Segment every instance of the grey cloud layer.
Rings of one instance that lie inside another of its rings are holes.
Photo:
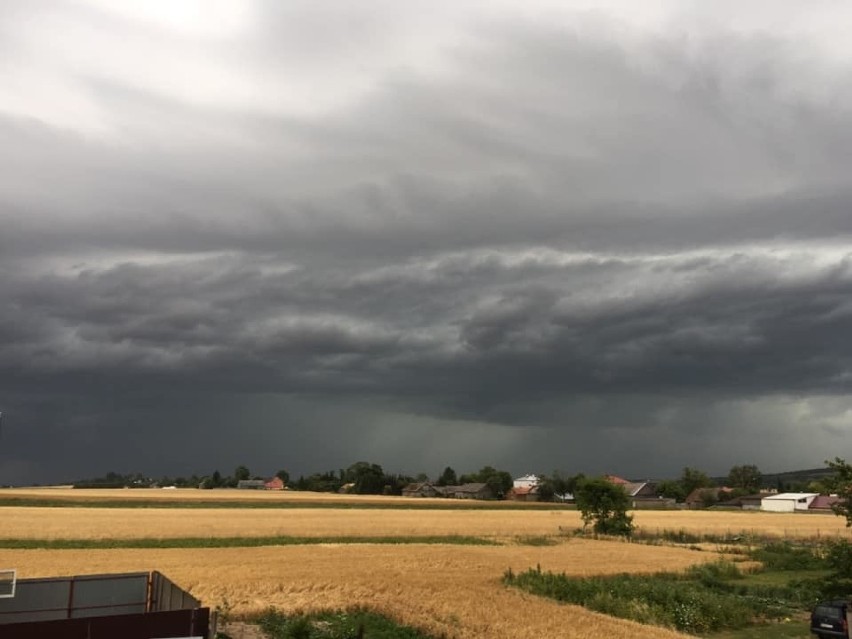
[[[152,432],[180,431],[186,440],[222,415],[255,415],[268,442],[297,441],[299,457],[323,463],[315,442],[293,427],[272,431],[273,413],[318,432],[334,459],[352,449],[353,436],[329,403],[349,407],[353,427],[403,466],[424,461],[405,441],[421,441],[421,429],[458,429],[455,419],[495,434],[492,456],[560,466],[542,431],[591,443],[605,441],[616,423],[628,423],[633,432],[667,432],[673,460],[690,439],[666,420],[686,413],[697,430],[718,415],[741,424],[744,443],[787,402],[805,401],[826,445],[850,426],[841,419],[852,379],[852,291],[850,191],[846,175],[852,147],[850,68],[788,37],[725,30],[654,32],[635,30],[615,17],[581,14],[547,25],[507,14],[453,22],[454,36],[432,51],[424,31],[401,48],[415,21],[404,13],[373,5],[394,26],[370,49],[371,36],[351,40],[351,64],[339,53],[324,58],[310,43],[362,23],[375,28],[375,13],[354,11],[329,22],[315,12],[277,17],[276,8],[257,4],[252,28],[225,40],[204,40],[170,71],[121,74],[81,53],[73,74],[50,56],[35,61],[20,8],[7,14],[16,35],[7,46],[35,78],[48,69],[61,76],[71,112],[102,114],[98,125],[60,126],[61,112],[0,110],[0,300],[0,390],[30,428],[49,427],[53,437],[106,449],[126,443],[141,414]],[[199,51],[226,57],[225,81],[239,60],[248,77],[217,103],[216,82],[206,75],[168,92],[170,74],[190,70]],[[317,76],[317,109],[313,113],[284,100],[294,67]],[[149,40],[168,48],[177,38],[148,25],[135,30],[117,58],[130,65]],[[0,465],[6,474],[33,473],[48,462],[29,451]],[[126,30],[129,22],[90,8],[86,19]],[[343,78],[353,71],[351,93],[338,95],[322,77]],[[55,416],[78,402],[80,424],[61,427]],[[68,5],[58,4],[55,20],[80,28]],[[174,420],[181,393],[199,406]],[[156,442],[137,442],[139,454],[155,460]],[[387,445],[390,419],[399,419],[396,447]],[[787,442],[793,447],[800,417],[789,417]],[[307,34],[324,26],[303,44],[281,33]],[[436,445],[429,463],[450,450]],[[387,62],[395,50],[408,65]],[[780,443],[775,458],[793,459]],[[458,456],[474,460],[473,443]]]

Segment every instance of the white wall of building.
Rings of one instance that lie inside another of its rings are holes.
[[[540,480],[539,477],[533,474],[529,474],[513,480],[513,488],[527,488],[539,485]]]
[[[792,512],[804,510],[808,510],[810,503],[819,495],[816,493],[783,493],[766,497],[761,500],[761,510],[773,512]]]

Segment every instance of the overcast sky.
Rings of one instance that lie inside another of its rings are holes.
[[[263,475],[284,468],[297,475],[368,460],[394,472],[438,474],[447,464],[464,473],[488,464],[513,471],[608,472],[634,478],[674,477],[687,465],[722,475],[734,464],[755,463],[765,472],[818,467],[828,458],[852,456],[852,181],[852,5],[846,2],[576,2],[222,1],[214,0],[3,0],[0,8],[0,483],[54,482],[117,471],[153,474],[229,473],[240,463]]]

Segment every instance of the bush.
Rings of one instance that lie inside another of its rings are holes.
[[[260,627],[273,639],[356,639],[362,637],[373,639],[430,639],[427,635],[411,627],[399,625],[392,620],[379,614],[363,609],[355,609],[348,611],[339,611],[302,615],[287,615],[271,609],[259,619]]]
[[[795,546],[788,541],[771,543],[750,552],[752,559],[760,562],[765,569],[779,571],[824,569],[829,566],[825,558],[821,555],[818,548],[810,547]],[[831,548],[828,553],[831,554]]]

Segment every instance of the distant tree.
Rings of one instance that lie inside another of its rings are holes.
[[[385,473],[380,465],[361,461],[351,465],[345,472],[345,479],[347,483],[354,483],[353,492],[357,494],[382,494],[385,486]]]
[[[457,485],[459,481],[455,471],[451,467],[447,466],[444,470],[436,482],[438,486]]]
[[[419,472],[415,478],[415,482],[422,483],[429,482],[430,480],[429,476],[425,473],[421,472],[420,474]]]
[[[734,466],[730,469],[727,481],[728,486],[744,493],[752,493],[760,490],[762,483],[762,475],[756,465],[750,464],[746,465]]]
[[[339,475],[332,471],[324,473],[315,473],[306,478],[300,480],[303,487],[299,489],[317,492],[336,492],[340,489],[344,482],[340,479]]]
[[[404,488],[415,481],[415,478],[401,474],[385,474],[383,478],[382,487],[382,494],[400,496]]]
[[[571,477],[567,478],[565,487],[567,492],[576,495],[579,485],[587,479],[584,473],[580,472]]]
[[[577,506],[580,511],[585,527],[592,523],[594,532],[600,534],[630,536],[633,531],[632,517],[627,514],[630,503],[629,497],[622,486],[614,484],[604,478],[582,479],[578,484],[575,494]]]
[[[235,469],[234,474],[234,479],[237,481],[248,480],[251,476],[250,470],[246,466],[240,465]]]
[[[477,472],[459,478],[459,483],[485,483],[497,497],[501,497],[513,487],[513,479],[511,474],[506,471],[501,471],[489,466],[485,466]]]
[[[657,483],[657,494],[662,497],[674,499],[678,502],[683,502],[687,495],[681,482],[677,480],[665,480]]]
[[[214,488],[222,486],[223,479],[219,471],[215,470],[211,477],[211,487]]]
[[[540,479],[537,486],[540,501],[553,501],[555,493],[554,482],[553,478],[543,475],[539,475]]]
[[[685,495],[689,495],[695,489],[700,488],[713,487],[713,482],[705,472],[689,467],[684,467],[680,480]]]
[[[554,470],[550,475],[542,477],[542,481],[547,481],[552,489],[554,494],[560,497],[566,493],[571,492],[568,487],[570,481],[560,471]]]
[[[285,486],[289,483],[290,476],[287,470],[281,469],[276,472],[275,476],[281,479]]]

